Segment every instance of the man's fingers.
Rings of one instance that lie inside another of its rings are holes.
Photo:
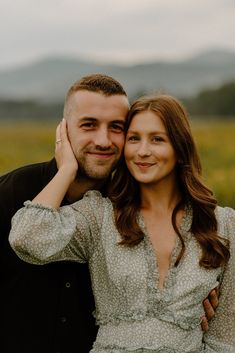
[[[208,321],[206,317],[207,316],[203,316],[201,322],[201,327],[204,332],[208,331],[209,328]]]
[[[220,288],[218,285],[215,289],[214,287],[214,289],[215,292],[218,300],[220,293]]]
[[[215,312],[209,300],[210,299],[205,299],[203,302],[203,304],[206,316],[207,319],[210,320],[214,317],[215,313]]]
[[[219,291],[217,287],[216,289],[212,290],[209,294],[208,298],[213,308],[216,309],[218,305],[219,302],[218,297],[218,293]]]
[[[208,298],[206,298],[203,302],[204,309],[205,313],[205,316],[202,317],[201,326],[203,331],[205,332],[207,331],[209,327],[208,322],[209,321],[215,316],[215,310],[218,305],[218,296],[219,290],[220,289],[216,288],[209,293]]]

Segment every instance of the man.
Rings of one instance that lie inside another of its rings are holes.
[[[87,265],[82,264],[65,262],[39,266],[30,265],[18,259],[8,244],[8,236],[11,224],[11,218],[27,199],[33,199],[55,174],[57,170],[56,163],[54,159],[49,162],[26,166],[9,173],[0,178],[0,252],[1,298],[0,322],[1,326],[0,353],[88,353],[91,348],[97,332],[92,315],[94,305]],[[121,85],[111,77],[98,74],[84,77],[70,88],[65,101],[64,116],[67,120],[68,134],[75,155],[79,165],[79,175],[71,185],[62,204],[71,203],[81,198],[88,189],[99,189],[105,193],[105,186],[120,157],[124,143],[124,126],[129,107],[127,96]],[[209,310],[213,310],[208,301]],[[59,139],[55,142],[60,143]]]
[[[8,243],[11,217],[22,206],[24,201],[33,198],[49,181],[57,171],[55,160],[28,166],[16,170],[0,178],[0,251],[1,297],[0,322],[1,326],[0,353],[86,353],[90,350],[96,334],[96,329],[92,315],[94,307],[88,269],[86,265],[71,263],[57,263],[46,266],[34,266],[24,263],[15,256]],[[65,102],[64,115],[67,120],[69,137],[79,164],[79,176],[69,189],[63,204],[70,203],[80,198],[88,189],[103,188],[104,184],[120,157],[124,143],[124,125],[129,106],[127,96],[121,85],[112,78],[102,75],[94,75],[83,78],[74,84],[69,91]]]

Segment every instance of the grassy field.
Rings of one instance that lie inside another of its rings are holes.
[[[228,205],[235,208],[235,121],[226,121],[222,122],[216,121],[212,121],[204,122],[200,120],[192,123],[194,135],[201,155],[204,173],[204,178],[208,186],[212,188],[218,200],[221,205]],[[0,122],[0,145],[1,149],[0,158],[0,175],[20,166],[31,163],[47,160],[53,156],[54,146],[54,134],[56,123],[47,123],[43,122],[43,124],[30,122],[7,123]]]

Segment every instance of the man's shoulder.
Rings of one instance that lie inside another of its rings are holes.
[[[17,183],[20,181],[24,181],[27,182],[28,178],[31,183],[34,180],[31,178],[37,177],[37,181],[38,181],[42,178],[48,179],[55,174],[56,170],[56,163],[54,159],[50,160],[51,161],[37,163],[23,166],[16,169],[5,174],[0,177],[0,188],[2,187],[6,187],[7,185],[12,186],[12,184]]]
[[[11,216],[18,208],[23,207],[23,201],[30,200],[36,196],[41,190],[53,177],[56,172],[56,163],[54,159],[50,160],[52,161],[28,165],[16,169],[0,177],[0,206],[1,212],[9,213],[9,211]]]

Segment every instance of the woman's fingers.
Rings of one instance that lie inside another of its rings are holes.
[[[61,142],[61,135],[60,131],[61,127],[60,128],[61,124],[61,123],[57,126],[56,130],[55,139],[56,147],[57,145],[57,144]]]
[[[56,140],[55,157],[57,164],[58,169],[63,168],[61,167],[66,166],[65,170],[70,171],[72,171],[75,176],[78,168],[78,164],[67,135],[67,124],[65,119],[62,119],[62,120],[56,129]]]
[[[60,143],[68,142],[67,129],[67,123],[65,119],[63,118],[59,125],[57,126],[56,131],[56,140],[55,142],[57,147]]]
[[[67,123],[65,119],[63,118],[60,124],[60,136],[61,142],[66,142],[68,141],[67,130]]]

